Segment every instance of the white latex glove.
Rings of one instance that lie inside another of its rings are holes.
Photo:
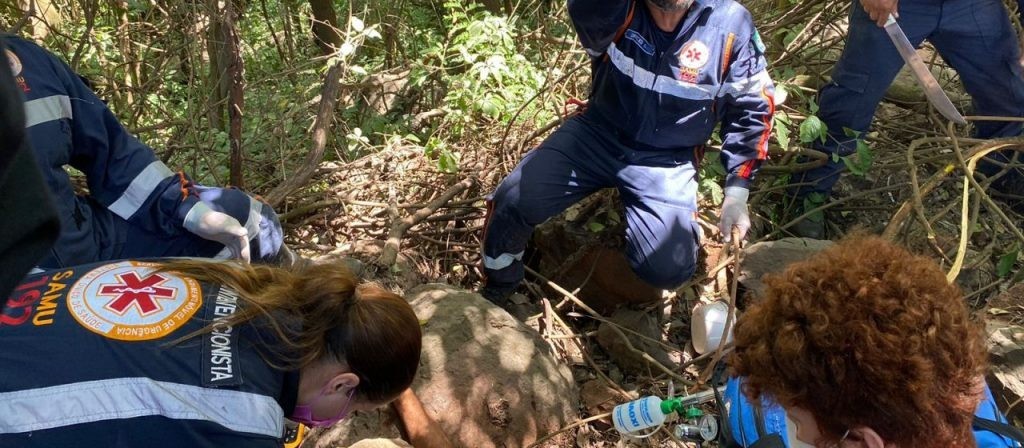
[[[740,240],[744,239],[747,232],[751,225],[748,212],[747,202],[749,194],[749,190],[741,187],[727,187],[724,191],[725,197],[722,204],[721,215],[719,229],[723,235],[723,241],[730,244],[733,225],[737,228]]]
[[[227,214],[213,210],[206,204],[199,201],[188,213],[184,221],[184,228],[190,232],[205,239],[218,242],[229,248],[234,258],[250,261],[249,237],[247,229],[240,224],[238,220]]]

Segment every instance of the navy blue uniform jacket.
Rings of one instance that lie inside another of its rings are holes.
[[[298,380],[297,375],[272,368],[264,357],[272,339],[252,325],[228,326],[222,320],[236,312],[241,302],[234,290],[172,274],[155,274],[152,263],[126,261],[54,270],[30,276],[4,301],[0,322],[0,447],[280,447],[285,411],[294,409]],[[214,321],[213,331],[174,345],[169,343]]]
[[[656,26],[643,0],[568,0],[569,13],[582,43],[593,61],[592,93],[587,113],[615,129],[634,149],[675,150],[702,146],[708,141],[717,124],[721,123],[722,161],[727,171],[726,186],[747,187],[767,154],[767,146],[772,124],[774,86],[767,71],[763,45],[748,11],[734,0],[696,0],[677,29],[667,33]]]

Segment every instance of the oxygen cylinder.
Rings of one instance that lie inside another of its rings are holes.
[[[665,422],[667,415],[682,409],[682,405],[679,399],[664,400],[655,396],[648,396],[616,406],[613,410],[612,418],[614,426],[620,433],[631,434],[661,425]]]

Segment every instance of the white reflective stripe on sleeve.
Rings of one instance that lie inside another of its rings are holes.
[[[714,86],[686,83],[667,76],[657,75],[643,68],[636,65],[634,60],[621,52],[613,42],[608,49],[608,53],[613,64],[618,71],[632,79],[634,84],[640,88],[689,100],[710,100],[714,97],[713,92]]]
[[[159,160],[151,163],[141,172],[136,176],[122,194],[120,198],[108,207],[110,211],[127,220],[134,215],[146,200],[163,180],[175,174]]]
[[[55,95],[24,102],[24,108],[26,123],[26,128],[39,124],[66,118],[69,119],[73,118],[73,113],[71,107],[70,98],[66,95]]]
[[[584,49],[588,55],[594,58],[602,57],[604,55],[605,51],[600,51],[584,47]]]
[[[261,224],[263,219],[261,212],[263,204],[251,196],[249,196],[249,212],[248,217],[244,225],[248,233],[248,237],[250,241],[259,237]],[[229,259],[233,257],[231,251],[227,246],[215,255],[214,259]]]
[[[511,265],[515,261],[520,261],[524,255],[524,252],[520,252],[516,254],[504,253],[495,259],[484,255],[483,259],[485,268],[495,270],[503,269]]]
[[[223,389],[216,389],[154,380],[147,378],[117,378],[66,384],[41,388],[0,393],[0,433],[22,433],[94,422],[150,416],[160,416],[180,420],[200,420],[214,423],[234,431],[277,437],[283,434],[283,411],[273,397],[252,393]]]
[[[719,95],[721,97],[728,95],[736,97],[736,96],[755,95],[760,96],[764,88],[772,82],[769,73],[765,70],[762,71],[748,78],[738,81],[724,84]]]

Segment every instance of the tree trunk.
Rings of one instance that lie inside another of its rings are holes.
[[[228,0],[214,0],[210,2],[211,20],[208,44],[211,72],[211,103],[217,106],[212,107],[209,115],[212,127],[227,131],[230,148],[230,171],[229,184],[238,187],[244,187],[243,169],[244,155],[242,144],[242,121],[244,106],[244,66],[240,51],[240,40],[237,29],[237,22],[240,16],[238,3]],[[223,122],[226,109],[227,123]]]
[[[312,31],[316,42],[323,54],[328,55],[332,53],[342,45],[342,36],[338,28],[338,20],[337,15],[331,0],[310,0],[313,18],[312,23]]]
[[[135,105],[134,91],[138,83],[141,69],[135,56],[129,34],[130,23],[128,15],[128,1],[120,0],[113,5],[116,12],[119,28],[117,32],[117,38],[122,60],[127,68],[124,75],[122,88],[112,89],[116,97],[119,97],[118,106],[120,110],[127,111],[132,109]],[[133,120],[126,124],[130,127],[136,126]],[[122,116],[129,116],[126,112]]]
[[[236,21],[240,16],[233,1],[226,1],[225,5],[224,26],[225,57],[229,89],[228,102],[229,135],[230,147],[230,184],[244,189],[243,166],[244,154],[242,146],[242,121],[244,106],[244,64],[241,56],[240,39],[237,30]]]

